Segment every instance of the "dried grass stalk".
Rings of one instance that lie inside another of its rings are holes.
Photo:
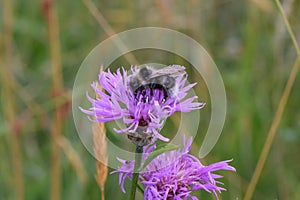
[[[107,150],[106,131],[104,124],[105,123],[101,123],[95,122],[93,125],[93,130],[94,150],[97,161],[96,162],[96,169],[97,171],[95,177],[98,184],[101,190],[101,194],[102,198],[100,199],[104,200],[105,199],[104,194],[104,188],[107,177],[108,172],[107,161],[108,163]],[[98,88],[101,90],[104,90],[99,86],[98,84]],[[96,98],[101,98],[98,96],[96,96]]]
[[[62,69],[61,56],[61,52],[59,36],[59,32],[58,19],[55,8],[54,9],[55,4],[54,0],[43,0],[42,3],[43,13],[45,16],[48,29],[48,41],[50,50],[51,66],[52,73],[53,91],[54,97],[59,96],[62,92],[64,87],[63,84]],[[55,106],[53,123],[51,129],[51,149],[51,171],[50,196],[50,200],[61,200],[61,162],[60,158],[61,150],[58,143],[59,138],[62,134],[63,122],[63,115],[64,111],[62,106],[55,102]]]
[[[108,22],[101,12],[98,9],[95,4],[92,0],[82,0],[82,1],[88,9],[89,11],[94,17],[99,24],[103,29],[108,36],[112,36],[112,35],[116,34],[116,32]],[[128,49],[125,45],[123,41],[119,38],[117,36],[116,40],[114,40],[117,47],[122,51],[127,51]],[[130,63],[133,63],[138,64],[138,62],[135,56],[130,52],[129,53],[124,55],[125,59]]]
[[[86,170],[85,172],[84,166],[79,156],[72,146],[69,140],[63,136],[60,136],[60,138],[58,142],[59,145],[65,154],[75,171],[81,182],[85,184],[88,180],[88,176]]]
[[[23,158],[21,141],[20,132],[21,130],[18,126],[18,122],[16,98],[13,89],[15,82],[14,76],[12,71],[14,58],[13,49],[14,44],[13,40],[14,16],[14,1],[10,0],[4,0],[3,3],[3,30],[0,32],[3,33],[3,40],[1,36],[0,46],[3,42],[3,58],[0,54],[0,72],[1,92],[3,95],[3,99],[2,103],[4,115],[8,123],[9,140],[11,147],[12,173],[13,181],[11,187],[15,194],[14,199],[19,200],[23,200],[24,198],[25,190],[23,174]]]

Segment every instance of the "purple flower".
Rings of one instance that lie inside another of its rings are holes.
[[[178,111],[183,112],[189,112],[196,109],[201,109],[206,103],[193,102],[198,96],[185,99],[187,93],[196,83],[185,86],[187,79],[187,75],[183,66],[173,65],[160,69],[156,69],[152,67],[148,66],[140,68],[136,66],[131,68],[131,72],[130,76],[122,67],[122,74],[119,68],[116,73],[106,72],[99,73],[99,81],[101,86],[107,93],[103,92],[98,89],[95,81],[92,86],[95,91],[101,98],[92,99],[87,93],[88,100],[92,103],[92,107],[88,110],[80,108],[86,114],[93,116],[92,121],[101,122],[107,122],[122,119],[127,128],[113,130],[118,133],[127,133],[129,138],[134,141],[137,145],[143,146],[155,142],[157,138],[166,142],[170,140],[159,133],[167,117]]]
[[[139,179],[144,186],[144,199],[154,200],[181,199],[192,199],[194,200],[199,199],[191,194],[191,192],[197,190],[204,190],[214,195],[217,200],[218,198],[217,192],[221,193],[221,191],[226,189],[217,185],[223,183],[216,180],[223,177],[213,172],[220,170],[224,170],[235,171],[235,168],[228,164],[231,160],[222,161],[206,166],[202,165],[199,159],[189,153],[192,141],[191,137],[181,150],[175,150],[161,154],[151,161],[140,174]],[[127,161],[119,159],[122,164],[122,166],[117,170],[111,173],[119,172],[119,183],[123,192],[125,192],[124,187],[124,182],[127,177],[132,178],[132,174],[134,167],[134,161]],[[147,150],[143,157],[144,162],[148,154],[154,148],[153,146]]]

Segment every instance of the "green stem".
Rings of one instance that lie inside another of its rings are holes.
[[[140,173],[136,172],[140,167],[142,158],[143,148],[142,146],[137,145],[136,148],[135,160],[134,171],[132,179],[132,184],[130,196],[130,200],[135,200],[135,197],[137,185],[139,174]]]

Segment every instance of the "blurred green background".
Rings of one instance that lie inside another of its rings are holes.
[[[93,48],[111,34],[138,27],[151,26],[165,27],[185,33],[203,45],[213,58],[223,77],[227,95],[227,116],[223,132],[217,144],[211,153],[202,160],[207,164],[227,159],[234,158],[232,165],[237,169],[237,173],[221,172],[227,191],[222,193],[220,199],[242,199],[251,179],[285,86],[297,56],[281,16],[274,2],[266,0],[250,0],[246,1],[230,0],[213,0],[209,1],[193,0],[181,1],[177,0],[113,1],[104,0],[93,2],[105,19],[99,24],[85,4],[89,0],[77,1],[15,1],[3,0],[0,5],[1,21],[0,61],[1,65],[0,149],[0,199],[49,199],[51,195],[51,149],[53,141],[51,133],[61,125],[65,143],[54,147],[60,149],[61,187],[61,199],[100,199],[101,193],[95,179],[95,159],[83,146],[77,134],[70,109],[72,88],[76,74],[82,61]],[[257,185],[252,199],[300,199],[300,146],[299,77],[297,77],[292,89],[269,155]],[[300,1],[282,0],[283,7],[297,39],[300,40]],[[127,199],[118,186],[118,176],[114,174],[108,176],[105,193],[106,199]],[[48,37],[53,27],[47,28],[47,2],[53,4],[58,24],[58,43]],[[170,55],[145,51],[133,53],[139,62],[151,60],[151,55],[161,55],[165,62],[188,65],[185,61]],[[209,106],[201,112],[201,125],[199,135],[193,145],[192,152],[196,155],[209,123],[210,115]],[[190,81],[199,81],[196,91],[201,101],[209,102],[209,95],[202,80],[192,75]],[[63,105],[63,115],[60,122],[55,121],[55,108]],[[114,67],[134,65],[121,58],[114,63]],[[14,162],[21,168],[22,177],[16,177]],[[198,194],[202,199],[214,199],[203,191]],[[24,196],[15,194],[24,182]],[[62,67],[54,76],[52,71],[54,65]],[[164,129],[170,130],[175,127],[169,121]],[[51,54],[50,48],[59,49],[56,55]],[[129,192],[130,182],[126,185]],[[57,76],[62,74],[62,80]]]

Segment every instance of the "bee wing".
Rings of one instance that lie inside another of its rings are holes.
[[[151,78],[153,78],[165,75],[173,76],[177,76],[181,74],[184,74],[185,72],[185,67],[178,65],[171,65],[173,66],[169,66],[161,69],[156,70],[150,77]]]

